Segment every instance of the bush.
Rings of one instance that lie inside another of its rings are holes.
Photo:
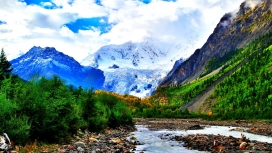
[[[95,103],[96,101],[94,112],[99,116],[95,117],[96,120],[93,119],[93,124],[96,125],[100,125],[100,127],[95,126],[97,130],[98,129],[102,129],[108,126],[113,128],[122,125],[132,124],[132,112],[127,105],[121,100],[117,97],[113,95],[110,93],[100,91],[95,94]],[[101,123],[96,123],[98,122],[103,122]]]
[[[110,110],[108,106],[103,103],[99,101],[95,103],[95,115],[92,117],[90,119],[91,122],[89,122],[89,130],[94,131],[99,131],[104,129],[108,127],[108,125],[110,114]]]
[[[109,124],[111,128],[112,127],[116,127],[122,125],[130,125],[134,124],[132,122],[132,112],[124,102],[121,101],[117,103],[116,104],[113,108],[112,110],[110,119],[111,119]]]
[[[0,129],[2,130],[1,132],[9,133],[8,134],[11,140],[15,140],[16,143],[26,143],[28,139],[30,130],[30,126],[28,122],[28,117],[24,116],[18,116],[16,115],[16,111],[17,109],[16,104],[12,103],[11,101],[6,99],[6,95],[2,93],[0,93],[0,119],[1,117],[0,124]]]

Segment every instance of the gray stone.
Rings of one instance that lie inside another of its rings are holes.
[[[81,142],[77,142],[73,144],[75,145],[74,146],[77,148],[78,147],[85,148],[86,147],[85,143]]]

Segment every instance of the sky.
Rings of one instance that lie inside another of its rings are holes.
[[[122,44],[129,41],[136,42],[141,42],[147,38],[151,38],[159,42],[166,43],[170,45],[185,46],[180,52],[188,56],[192,54],[194,50],[201,47],[205,42],[213,31],[220,19],[225,13],[238,11],[239,7],[243,0],[0,0],[0,48],[4,48],[9,61],[25,53],[34,46],[49,47],[55,47],[57,50],[75,58],[79,62],[89,55],[97,51],[100,47],[111,44]]]

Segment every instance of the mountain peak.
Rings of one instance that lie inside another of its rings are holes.
[[[150,38],[146,38],[141,42],[127,42],[123,44],[119,45],[109,45],[101,47],[98,51],[90,55],[81,62],[82,65],[91,65],[92,67],[96,67],[101,69],[106,70],[113,65],[117,65],[121,68],[144,69],[164,69],[168,71],[172,68],[167,65],[172,65],[178,58],[169,52],[176,52],[180,50],[173,45],[167,45],[162,42],[158,42]]]
[[[59,52],[53,47],[45,47],[43,48],[39,46],[34,46],[26,53],[29,54],[35,54],[46,53],[50,53],[50,54],[54,53],[54,54]]]
[[[96,89],[101,89],[104,81],[104,75],[102,71],[91,67],[86,67],[82,66],[73,58],[58,51],[53,47],[47,47],[43,48],[39,46],[34,46],[25,54],[11,61],[12,67],[14,68],[13,73],[18,75],[25,80],[30,80],[34,75],[38,75],[43,76],[50,79],[54,75],[58,75],[61,79],[65,80],[67,84],[70,84],[74,86],[80,86],[89,88],[93,87]]]

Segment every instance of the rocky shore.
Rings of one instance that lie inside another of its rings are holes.
[[[36,144],[27,145],[24,147],[17,147],[11,152],[15,153],[22,152],[45,153],[129,153],[134,151],[137,145],[142,145],[136,139],[131,132],[135,131],[135,128],[131,126],[124,127],[120,127],[115,129],[107,129],[103,132],[97,133],[90,132],[87,130],[83,131],[79,130],[72,140],[66,144],[58,144],[50,145],[36,146]]]
[[[135,127],[120,127],[116,129],[106,129],[105,132],[99,133],[93,133],[86,131],[88,130],[83,131],[85,132],[79,131],[77,136],[76,137],[71,143],[71,144],[61,146],[61,148],[58,148],[57,152],[64,152],[62,153],[71,152],[92,153],[129,153],[134,150],[136,149],[135,145],[141,145],[131,133],[131,132],[135,131]]]
[[[246,138],[242,133],[240,138],[235,138],[231,136],[216,135],[208,134],[194,134],[184,135],[178,136],[167,133],[159,136],[161,139],[165,139],[169,141],[177,141],[181,143],[189,150],[195,150],[211,152],[272,152],[272,143],[260,142]],[[267,136],[272,137],[272,124],[264,121],[209,121],[198,119],[135,119],[135,123],[141,125],[146,125],[151,130],[157,131],[162,129],[173,130],[197,130],[202,129],[206,127],[213,126],[229,126],[231,131],[247,132],[259,135]]]
[[[90,132],[87,130],[81,131],[80,129],[78,132],[70,142],[66,144],[59,144],[46,146],[32,147],[24,148],[24,152],[41,152],[45,153],[49,152],[54,153],[131,153],[135,151],[137,145],[142,145],[143,143],[138,141],[132,133],[138,129],[136,127],[121,127],[114,129],[107,129],[103,132],[97,133]],[[250,140],[243,135],[239,138],[235,138],[231,136],[201,134],[178,135],[178,136],[167,133],[160,136],[161,139],[172,141],[176,141],[180,143],[189,150],[195,150],[211,152],[254,152],[263,151],[267,152],[272,151],[272,144]],[[264,121],[207,121],[199,119],[141,119],[134,119],[135,125],[147,125],[148,129],[152,131],[158,131],[163,129],[172,130],[195,130],[202,129],[209,126],[227,126],[232,127],[230,130],[242,132],[246,132],[272,137],[272,124]],[[13,151],[14,153],[22,151],[23,148],[19,149],[18,148]]]
[[[241,127],[240,129],[238,128],[235,130],[241,130],[246,127],[246,132],[261,135],[268,136],[272,137],[272,123],[271,123],[264,121],[250,121],[244,120],[224,121],[210,121],[199,119],[160,119],[156,118],[154,119],[150,119],[136,118],[138,119],[134,119],[135,124],[138,125],[148,125],[149,130],[158,130],[162,129],[175,130],[188,130],[194,126],[198,126],[200,125],[204,127],[205,126],[222,126],[237,127]]]
[[[190,134],[186,136],[175,136],[167,134],[167,136],[161,136],[162,139],[167,139],[172,141],[176,141],[184,143],[184,147],[188,148],[190,150],[196,150],[210,152],[214,153],[219,152],[268,152],[272,151],[272,145],[271,143],[261,142],[256,141],[247,139],[244,135],[241,135],[241,138],[235,138],[231,136],[214,135],[202,134]]]

